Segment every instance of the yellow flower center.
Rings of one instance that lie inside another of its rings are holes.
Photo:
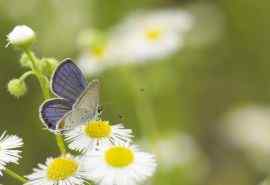
[[[153,42],[158,40],[159,38],[160,40],[161,34],[161,29],[157,28],[149,28],[151,29],[147,29],[145,32],[146,37],[148,40]]]
[[[90,48],[90,51],[91,55],[92,55],[97,58],[99,59],[103,57],[105,55],[106,47],[104,45],[100,45],[98,46],[94,46]]]
[[[47,172],[47,175],[48,179],[57,181],[62,180],[63,180],[70,177],[75,174],[78,169],[79,165],[78,164],[75,160],[65,157],[59,157],[54,159],[53,160],[50,164],[49,164]]]
[[[110,165],[114,167],[125,167],[132,163],[134,159],[134,156],[133,151],[125,147],[118,146],[114,146],[106,151],[105,156],[106,162]]]
[[[85,125],[84,130],[86,134],[86,135],[92,138],[101,138],[108,137],[111,133],[111,127],[108,121],[96,120],[98,121],[91,121]]]

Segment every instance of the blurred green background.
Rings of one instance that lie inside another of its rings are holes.
[[[0,132],[6,130],[11,134],[16,134],[24,138],[23,158],[18,166],[10,167],[22,174],[29,174],[38,162],[43,163],[47,156],[57,156],[58,152],[53,135],[43,129],[38,117],[38,108],[42,100],[41,93],[36,79],[32,78],[27,80],[28,92],[22,99],[16,99],[7,92],[6,85],[9,80],[22,74],[25,70],[19,64],[20,52],[13,51],[12,47],[6,48],[6,36],[16,24],[26,24],[34,29],[38,37],[34,50],[38,56],[55,57],[60,60],[69,57],[75,59],[78,55],[76,40],[79,32],[87,28],[107,29],[135,10],[177,7],[190,10],[194,15],[197,21],[193,29],[186,39],[186,45],[184,49],[172,56],[154,63],[139,66],[135,65],[124,67],[138,82],[136,88],[130,88],[130,82],[116,69],[107,70],[99,76],[102,83],[101,100],[104,105],[104,117],[114,123],[122,121],[129,127],[134,129],[138,142],[145,143],[153,133],[143,132],[141,125],[145,125],[150,120],[155,122],[160,134],[158,140],[180,132],[191,137],[196,147],[195,159],[189,160],[182,165],[167,168],[160,164],[157,172],[152,180],[153,185],[246,185],[258,184],[268,176],[269,168],[269,163],[257,163],[249,158],[246,152],[228,143],[217,130],[227,112],[237,107],[249,104],[258,104],[268,107],[270,102],[270,21],[270,2],[266,0],[148,0],[129,1],[125,0],[79,0],[75,1],[45,0],[41,1],[35,0],[0,0],[0,99],[1,123]],[[6,185],[20,184],[7,176],[0,177],[0,183]],[[151,141],[143,148],[148,151],[155,150],[151,147],[156,141]],[[180,150],[178,154],[169,160],[176,161],[181,160],[182,154]],[[145,114],[139,115],[135,112],[139,109],[147,110]],[[184,146],[181,151],[185,153],[189,146]],[[181,142],[175,142],[181,150]],[[165,143],[163,150],[168,149]],[[138,96],[143,101],[137,101]],[[270,144],[270,140],[264,142]]]

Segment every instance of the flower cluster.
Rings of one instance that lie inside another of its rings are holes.
[[[56,60],[51,58],[44,58],[40,59],[34,55],[30,48],[36,36],[33,30],[26,26],[18,26],[8,36],[8,42],[23,51],[21,61],[21,65],[30,69],[18,79],[11,80],[8,84],[8,91],[13,95],[17,97],[24,95],[27,90],[25,82],[26,76],[33,75],[38,79],[45,101],[41,106],[44,110],[42,120],[50,131],[54,130],[61,153],[61,154],[55,157],[49,157],[44,164],[38,164],[38,167],[33,170],[33,173],[24,177],[20,176],[6,168],[7,163],[17,163],[21,152],[15,149],[22,146],[22,140],[16,136],[6,136],[5,133],[0,137],[0,175],[2,175],[2,171],[19,180],[26,185],[82,185],[90,181],[98,185],[134,185],[143,181],[152,176],[156,167],[155,155],[144,152],[136,145],[132,141],[133,136],[132,130],[124,128],[123,124],[116,124],[112,125],[109,121],[102,120],[100,115],[99,104],[92,106],[91,102],[97,102],[99,81],[95,81],[86,86],[86,82],[80,70],[72,61],[68,59],[58,65]],[[66,141],[70,150],[75,150],[76,155],[66,150],[64,141]],[[93,50],[98,55],[103,55],[102,48]],[[52,93],[59,97],[51,99]],[[49,84],[49,78],[51,78],[51,90]],[[84,119],[91,116],[91,119]],[[64,136],[65,140],[61,137]]]
[[[29,27],[25,25],[21,25],[15,27],[7,36],[8,45],[11,45],[23,51],[21,56],[20,63],[23,67],[29,69],[28,71],[23,74],[18,78],[14,78],[8,83],[7,88],[10,94],[18,98],[19,98],[26,94],[27,90],[27,86],[25,81],[28,77],[32,75],[36,76],[40,83],[42,90],[44,96],[49,97],[49,91],[44,87],[48,85],[48,77],[50,76],[57,65],[57,60],[50,58],[43,58],[41,59],[37,58],[31,50],[31,47],[36,39],[36,35],[34,31]]]

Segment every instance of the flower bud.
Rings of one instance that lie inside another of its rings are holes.
[[[25,82],[19,79],[13,79],[8,83],[7,87],[10,94],[18,98],[22,96],[27,92],[27,88]]]
[[[29,58],[26,53],[24,53],[21,55],[20,62],[21,66],[24,67],[29,67],[30,69],[31,65],[31,60],[30,62]]]
[[[7,36],[8,45],[9,44],[11,44],[15,46],[16,47],[23,49],[30,47],[36,39],[36,37],[35,33],[30,27],[23,25],[18,25],[20,26],[16,26]]]
[[[39,68],[42,72],[44,74],[48,76],[52,76],[51,75],[55,69],[58,64],[58,61],[56,59],[52,58],[42,58],[38,64]]]

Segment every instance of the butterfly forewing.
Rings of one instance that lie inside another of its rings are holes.
[[[53,92],[58,96],[67,100],[73,103],[75,102],[85,89],[86,87],[86,81],[82,73],[78,67],[69,59],[65,59],[57,68],[52,78],[52,84],[51,84]]]

